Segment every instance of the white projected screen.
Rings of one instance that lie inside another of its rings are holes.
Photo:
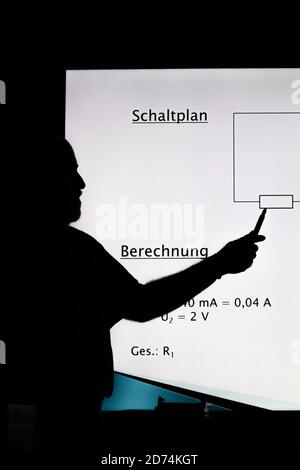
[[[294,69],[188,69],[184,70],[86,70],[67,72],[66,104],[66,137],[73,146],[79,165],[79,171],[87,184],[82,197],[82,217],[75,225],[94,237],[137,279],[143,283],[181,270],[216,252],[229,241],[245,234],[253,229],[262,208],[269,208],[261,231],[266,237],[251,268],[244,273],[225,276],[185,305],[165,316],[144,323],[122,320],[111,329],[115,371],[269,409],[300,410],[300,313],[299,308],[300,266],[300,70]]]

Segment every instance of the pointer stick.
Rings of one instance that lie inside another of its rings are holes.
[[[267,209],[263,209],[263,210],[258,219],[256,225],[254,229],[254,234],[257,235],[258,235],[262,225],[265,218],[266,213]]]

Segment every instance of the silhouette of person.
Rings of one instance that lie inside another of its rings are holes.
[[[5,277],[6,309],[1,321],[7,347],[8,391],[10,402],[35,403],[38,410],[38,429],[37,436],[39,448],[87,448],[92,445],[99,405],[103,398],[111,395],[113,388],[113,359],[110,338],[110,328],[123,318],[141,322],[145,322],[174,310],[228,273],[238,273],[250,268],[256,255],[257,243],[265,238],[252,232],[245,236],[229,243],[217,253],[180,272],[144,284],[140,283],[92,237],[69,225],[80,218],[80,196],[86,184],[78,173],[76,159],[71,145],[64,138],[43,134],[38,136],[23,132],[7,138],[5,149],[5,181],[2,187],[2,214],[6,221],[3,266]]]

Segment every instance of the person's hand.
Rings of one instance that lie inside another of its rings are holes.
[[[220,277],[225,274],[232,273],[239,273],[245,271],[252,265],[258,249],[257,243],[265,240],[265,237],[261,235],[257,235],[254,231],[252,231],[244,236],[228,243],[217,253],[213,257],[217,268],[217,272],[220,273]]]

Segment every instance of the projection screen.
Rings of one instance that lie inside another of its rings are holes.
[[[189,302],[171,313],[145,323],[122,320],[111,329],[115,370],[134,376],[273,410],[300,410],[300,316],[298,295],[300,283],[300,69],[149,69],[145,70],[67,70],[66,93],[66,136],[75,150],[80,172],[86,183],[82,198],[82,216],[75,226],[95,237],[132,275],[142,283],[179,271],[213,254],[228,242],[252,230],[263,207],[268,209],[261,231],[266,237],[251,268],[244,273],[225,276]],[[99,299],[105,294],[99,288]]]

